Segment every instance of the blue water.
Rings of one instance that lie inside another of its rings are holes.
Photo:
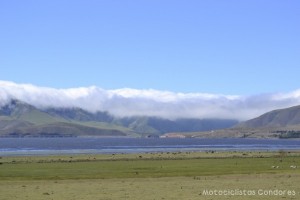
[[[145,138],[0,138],[0,155],[31,155],[66,154],[78,154],[101,153],[131,153],[154,152],[192,151],[207,151],[211,150],[222,151],[234,151],[261,150],[274,151],[282,149],[285,150],[300,150],[300,140],[270,139],[203,139],[187,138],[183,139],[175,138],[169,138],[161,139],[155,138],[151,139]]]

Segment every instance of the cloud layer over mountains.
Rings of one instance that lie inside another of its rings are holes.
[[[126,88],[113,90],[105,90],[95,86],[65,89],[57,89],[37,86],[29,84],[17,84],[13,82],[4,81],[0,81],[0,106],[4,105],[12,99],[17,99],[40,108],[57,107],[79,107],[85,110],[93,112],[100,111],[107,111],[112,114],[118,116],[156,116],[170,119],[181,118],[216,118],[246,120],[258,116],[264,113],[275,109],[284,108],[300,104],[300,89],[289,93],[283,93],[263,94],[248,96],[226,95],[199,93],[177,93],[166,91],[160,91],[151,89],[145,90],[139,90]]]

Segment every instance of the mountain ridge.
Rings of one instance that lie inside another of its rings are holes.
[[[240,123],[230,128],[220,130],[212,131],[208,131],[189,133],[183,133],[191,137],[208,138],[240,137],[241,138],[281,138],[285,139],[292,138],[300,138],[300,105],[281,109],[277,109],[263,114],[257,117]]]
[[[237,127],[252,128],[274,128],[281,127],[281,128],[298,125],[300,130],[300,105],[297,106],[293,106],[288,108],[281,109],[277,109],[266,113],[262,115],[257,117],[241,123],[237,125]]]
[[[31,136],[40,137],[68,137],[91,136],[124,136],[137,137],[153,135],[158,136],[168,132],[179,131],[202,131],[226,128],[236,124],[237,120],[207,119],[184,119],[170,120],[161,118],[140,116],[126,117],[118,117],[110,115],[108,112],[100,112],[92,113],[80,108],[51,108],[39,109],[29,104],[28,104],[15,99],[0,108],[0,136],[5,137],[27,137]]]

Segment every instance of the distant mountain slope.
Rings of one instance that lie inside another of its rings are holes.
[[[0,136],[13,137],[35,136],[60,137],[70,136],[74,137],[79,136],[135,136],[136,134],[129,129],[115,125],[110,124],[101,122],[94,122],[86,120],[81,122],[76,116],[81,116],[83,111],[79,110],[74,117],[67,117],[63,114],[52,115],[45,111],[37,109],[33,106],[17,100],[12,100],[11,102],[1,108],[0,109]],[[62,113],[66,112],[63,108]]]
[[[63,118],[67,120],[86,121],[95,121],[106,122],[110,123],[114,118],[106,112],[100,112],[92,113],[84,110],[80,108],[49,108],[44,111],[54,117],[59,117]]]
[[[245,137],[252,137],[256,136],[261,137],[266,137],[289,138],[300,138],[300,106],[296,106],[288,108],[275,110],[264,114],[258,117],[241,123],[232,128],[230,131],[228,129],[227,133],[231,132],[232,133],[242,134],[244,138]]]
[[[33,106],[30,105],[17,100],[12,100],[10,103],[0,108],[0,115],[8,117],[15,120],[20,120],[32,123],[33,124],[37,124],[52,123],[57,122],[62,120],[51,116],[44,112],[39,110]]]
[[[285,138],[283,139],[292,138],[300,138],[300,106],[289,107],[291,108],[280,109],[268,112],[256,118],[234,125],[234,126],[222,129],[214,129],[210,131],[202,131],[186,132],[188,131],[177,132],[176,134],[188,137],[207,138]],[[170,136],[167,133],[166,136]]]
[[[119,130],[113,129],[106,129],[98,128],[70,123],[66,123],[60,122],[62,123],[57,123],[40,125],[32,126],[28,126],[20,128],[14,128],[2,130],[2,134],[5,136],[9,137],[24,137],[28,136],[35,137],[67,137],[90,136],[127,136],[127,134],[126,133]]]
[[[33,106],[17,100],[13,100],[0,108],[0,136],[13,137],[18,137],[33,136],[37,137],[41,136],[45,137],[96,136],[136,136],[159,135],[170,132],[175,132],[208,131],[218,129],[227,128],[237,124],[237,120],[211,119],[183,119],[171,120],[154,117],[137,116],[135,117],[115,117],[106,112],[100,112],[92,113],[79,108],[49,108],[42,110]]]
[[[237,127],[248,128],[278,128],[295,127],[299,126],[300,129],[300,106],[295,106],[289,108],[276,110],[266,113],[258,117],[244,122],[237,125]]]

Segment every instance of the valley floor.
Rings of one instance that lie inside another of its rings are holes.
[[[51,199],[56,200],[77,200],[81,199],[88,200],[111,200],[118,199],[143,200],[196,199],[234,199],[238,200],[263,199],[300,199],[300,152],[224,152],[192,153],[186,152],[184,153],[128,154],[106,155],[51,156],[9,157],[1,157],[0,162],[0,200],[20,199],[25,200]]]

